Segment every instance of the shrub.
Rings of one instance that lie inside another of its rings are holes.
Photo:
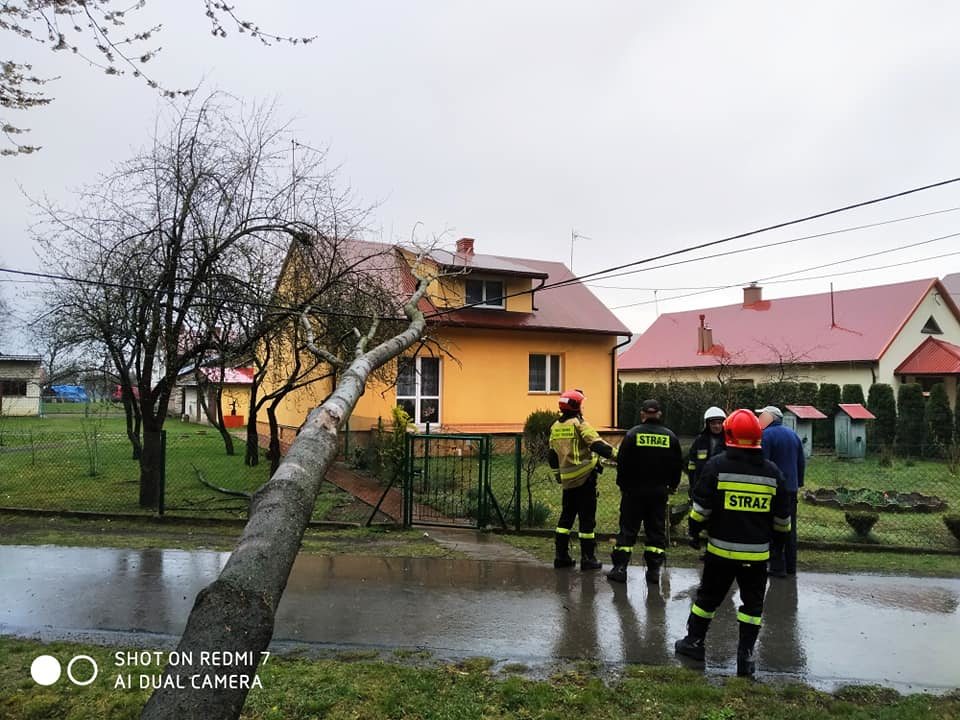
[[[546,525],[552,513],[551,507],[542,501],[537,500],[530,506],[528,514],[530,527],[542,527]]]
[[[944,384],[938,383],[932,386],[924,411],[924,455],[930,457],[941,457],[945,449],[953,441],[953,418]]]
[[[946,527],[957,540],[960,541],[960,515],[956,514],[943,515],[943,521]]]
[[[824,383],[819,387],[816,407],[830,419],[813,423],[815,445],[831,449],[835,447],[834,424],[833,420],[842,397],[840,385],[830,383]]]
[[[924,400],[921,385],[914,383],[908,383],[900,386],[897,396],[897,410],[896,445],[898,453],[908,456],[919,456],[924,432]]]
[[[795,397],[791,399],[790,404],[807,405],[816,406],[817,402],[818,386],[815,382],[802,382],[797,384],[797,393]]]
[[[619,427],[628,429],[632,427],[636,422],[639,404],[641,401],[638,397],[638,383],[627,383],[622,386],[621,398],[620,405],[618,409],[618,419]]]
[[[533,527],[535,519],[532,486],[532,480],[537,468],[547,463],[549,451],[549,441],[551,425],[558,419],[558,414],[547,410],[538,410],[530,414],[525,421],[523,433],[524,437],[524,450],[522,463],[524,472],[527,491],[528,511],[527,524]]]
[[[887,447],[893,447],[896,433],[896,405],[892,387],[885,383],[875,383],[870,386],[868,393],[867,407],[877,419],[870,424],[870,430],[880,445]]]
[[[844,384],[842,387],[841,396],[843,404],[865,404],[865,401],[862,386],[856,382],[851,384]]]
[[[864,539],[868,537],[873,527],[879,518],[879,514],[872,512],[845,512],[845,520],[859,538]]]

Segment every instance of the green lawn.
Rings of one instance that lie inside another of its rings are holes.
[[[566,718],[670,718],[674,720],[815,720],[837,718],[848,720],[922,720],[960,717],[960,696],[901,695],[889,689],[872,686],[851,686],[827,694],[799,684],[762,684],[731,678],[708,682],[702,674],[680,668],[631,665],[616,674],[599,674],[588,662],[560,665],[544,679],[532,679],[523,665],[497,666],[493,659],[473,658],[457,662],[434,659],[426,653],[399,649],[394,651],[322,652],[320,657],[271,657],[257,672],[262,687],[251,691],[240,717],[250,720],[366,719],[401,718],[428,720],[494,719],[559,720]],[[48,643],[0,637],[0,716],[14,720],[64,719],[69,720],[121,720],[136,718],[149,695],[148,690],[114,688],[118,673],[113,650],[84,644]],[[30,663],[41,653],[64,659],[83,654],[93,658],[102,672],[93,684],[77,688],[62,680],[49,687],[37,686],[30,677]]]

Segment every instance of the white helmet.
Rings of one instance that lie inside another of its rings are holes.
[[[715,406],[711,406],[704,412],[703,421],[706,423],[714,419],[725,420],[727,416],[725,412],[720,408]]]

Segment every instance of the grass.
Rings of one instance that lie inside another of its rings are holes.
[[[605,677],[577,668],[560,669],[545,680],[521,676],[516,666],[498,671],[488,658],[474,658],[455,663],[393,656],[382,659],[365,652],[362,657],[305,658],[272,656],[258,671],[261,687],[251,691],[241,716],[247,720],[274,720],[408,718],[436,719],[485,718],[515,718],[553,720],[570,717],[667,717],[678,720],[778,720],[843,718],[849,720],[912,720],[960,717],[960,696],[901,695],[891,690],[866,686],[844,688],[830,695],[799,684],[764,685],[731,678],[708,682],[702,675],[682,668],[630,666],[620,675]],[[0,688],[0,716],[20,720],[47,718],[121,720],[137,717],[150,691],[138,689],[138,674],[152,675],[152,669],[117,668],[112,649],[85,645],[0,638],[0,676],[6,681]],[[40,654],[50,654],[63,662],[79,653],[91,656],[101,669],[97,681],[86,687],[74,687],[64,679],[47,688],[32,683],[29,665]],[[133,674],[133,690],[113,687],[120,672]]]
[[[192,550],[232,551],[242,529],[242,522],[186,522],[149,518],[138,520],[98,518],[71,518],[3,513],[0,517],[0,544],[130,548],[134,549],[165,548]],[[308,527],[302,540],[300,552],[323,555],[344,554],[387,557],[461,557],[426,537],[418,530],[406,530],[375,526],[370,528],[326,527]]]

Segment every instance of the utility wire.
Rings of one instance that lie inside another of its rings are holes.
[[[848,227],[830,231],[797,237],[761,245],[676,261],[638,270],[632,270],[607,276],[602,279],[608,279],[690,263],[776,247],[805,240],[814,239],[897,223],[960,210],[960,206],[872,223]],[[594,283],[584,283],[589,286],[610,289],[639,290],[653,290],[653,288],[635,288],[598,285]],[[680,289],[711,289],[710,288],[656,288],[659,290]]]
[[[575,283],[580,283],[589,278],[608,275],[613,272],[706,248],[790,226],[907,196],[917,193],[959,182],[960,176],[945,180],[825,211],[711,241],[698,244],[590,273],[543,285],[535,290],[540,291]],[[425,316],[429,318],[441,316],[483,304],[483,300],[459,307],[440,310]],[[502,299],[527,294],[531,291],[522,291],[502,296]]]

